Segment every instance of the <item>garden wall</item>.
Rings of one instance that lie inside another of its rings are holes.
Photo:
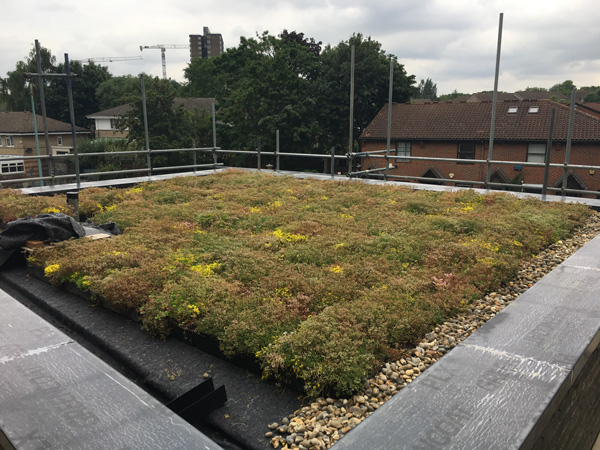
[[[600,351],[598,347],[600,340],[600,237],[597,237],[555,269],[375,412],[334,446],[334,450],[353,449],[483,449],[495,450],[518,449],[591,449],[600,431]]]

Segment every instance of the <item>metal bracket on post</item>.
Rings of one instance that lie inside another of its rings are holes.
[[[215,390],[212,378],[208,378],[195,387],[165,405],[181,417],[192,424],[199,419],[207,415],[222,405],[227,401],[227,397],[224,384]]]

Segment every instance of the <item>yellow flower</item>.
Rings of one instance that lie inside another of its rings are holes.
[[[58,209],[53,207],[50,207],[46,208],[41,212],[46,213],[58,213],[62,212]]]
[[[195,314],[200,314],[200,312],[199,308],[195,305],[188,305],[188,308]]]
[[[261,209],[257,207],[251,207],[250,210],[251,213],[261,213]]]
[[[201,276],[206,278],[211,276],[214,275],[215,271],[219,269],[221,266],[221,264],[217,262],[214,262],[209,264],[203,265],[202,264],[196,265],[191,267],[191,270],[200,274]]]
[[[341,212],[340,217],[343,218],[352,219],[353,217],[353,216],[342,213]]]
[[[44,270],[44,274],[47,276],[59,270],[60,267],[59,264],[54,264],[47,266]]]
[[[336,265],[329,268],[329,271],[333,273],[338,273],[340,274],[344,272],[344,270],[341,266],[337,265]]]

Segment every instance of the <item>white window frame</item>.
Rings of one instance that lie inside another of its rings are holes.
[[[57,135],[57,145],[59,146],[63,146],[63,137],[61,135]]]
[[[6,147],[14,147],[14,136],[5,136]]]
[[[399,141],[397,142],[396,143],[396,156],[410,157],[411,155],[411,142],[405,141]],[[406,163],[412,161],[409,159],[395,159],[395,162],[399,162]]]
[[[3,136],[0,135],[0,147],[3,147]]]
[[[545,163],[546,145],[545,143],[529,143],[527,151],[527,162],[540,163]]]
[[[24,164],[24,160],[18,160],[4,161],[0,160],[0,175],[7,175],[19,173],[24,173],[25,171]]]

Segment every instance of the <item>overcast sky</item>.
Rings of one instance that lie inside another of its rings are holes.
[[[140,45],[171,44],[189,44],[189,34],[201,34],[205,25],[214,33],[222,34],[226,48],[238,46],[240,36],[251,37],[266,30],[275,36],[284,29],[297,31],[333,47],[356,32],[371,37],[382,44],[383,50],[394,55],[417,80],[431,78],[438,88],[438,94],[451,93],[454,89],[467,93],[493,89],[500,12],[504,14],[499,90],[512,92],[534,86],[548,88],[569,78],[578,86],[600,85],[600,7],[597,0],[296,0],[283,1],[263,0],[105,0],[101,2],[87,0],[0,0],[3,21],[0,30],[0,77],[13,70],[17,61],[25,59],[36,39],[62,62],[67,52],[71,60],[93,57],[141,56],[143,60],[104,63],[114,75],[147,73],[162,76],[160,50],[139,50]],[[184,82],[183,71],[189,61],[189,49],[172,49],[166,52],[167,76]]]

